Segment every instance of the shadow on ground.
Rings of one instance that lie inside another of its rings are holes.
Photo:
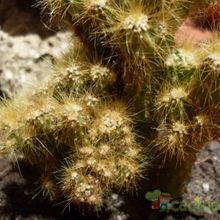
[[[40,14],[40,9],[35,6],[37,0],[0,0],[0,29],[8,33],[12,36],[19,35],[24,35],[30,33],[36,33],[43,38],[49,37],[49,36],[53,35],[56,30],[55,26],[50,23],[49,21],[49,17],[47,16],[43,16],[43,18]]]
[[[139,220],[155,219],[150,217],[148,210],[150,205],[145,200],[141,201],[135,197],[127,197],[125,198],[117,194],[113,194],[106,199],[106,205],[102,210],[96,211],[83,209],[83,207],[79,208],[72,206],[63,211],[65,205],[52,202],[42,197],[40,193],[34,198],[33,198],[36,194],[36,186],[32,177],[35,171],[34,169],[29,167],[24,163],[19,163],[20,170],[22,170],[22,175],[20,174],[17,166],[6,157],[0,157],[0,164],[0,220],[10,220],[14,219],[19,220],[101,220]],[[159,214],[150,213],[155,217]]]

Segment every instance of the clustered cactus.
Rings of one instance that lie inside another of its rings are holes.
[[[138,186],[139,180],[147,176],[146,182],[153,188],[159,188],[176,196],[181,194],[190,176],[191,168],[196,158],[196,154],[206,142],[220,137],[219,127],[220,123],[220,43],[219,38],[203,44],[196,48],[186,45],[175,47],[175,33],[189,11],[198,1],[180,0],[44,0],[38,0],[44,11],[49,11],[51,18],[57,17],[75,33],[71,49],[61,60],[57,60],[54,66],[54,74],[44,83],[17,97],[13,100],[4,100],[0,109],[1,145],[2,151],[22,157],[39,169],[38,181],[44,194],[53,199],[64,199],[68,203],[85,204],[97,207],[103,205],[103,197],[109,193],[112,188],[123,189],[127,191],[133,191]],[[151,176],[155,173],[156,181],[152,182]]]

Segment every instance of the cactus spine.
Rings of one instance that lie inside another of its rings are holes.
[[[180,48],[175,47],[174,34],[192,6],[197,1],[181,0],[123,0],[40,0],[39,3],[45,10],[49,10],[51,17],[58,16],[69,27],[74,31],[77,38],[70,51],[62,59],[57,61],[54,67],[54,73],[44,86],[11,101],[6,101],[0,109],[2,150],[22,156],[39,169],[39,182],[45,195],[49,195],[53,199],[64,198],[67,203],[86,204],[97,206],[102,205],[104,196],[114,187],[122,188],[129,191],[137,185],[139,178],[146,175],[148,158],[155,158],[150,167],[159,174],[159,188],[177,196],[181,194],[189,178],[191,169],[197,153],[205,142],[219,137],[219,98],[220,49],[218,39],[196,48],[184,45]]]

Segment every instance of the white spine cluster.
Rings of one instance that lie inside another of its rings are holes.
[[[79,121],[79,118],[82,117],[81,112],[83,111],[83,107],[79,104],[75,103],[68,103],[64,105],[64,108],[62,114],[68,118],[68,120],[73,121]]]
[[[77,80],[81,75],[80,67],[76,65],[73,65],[67,68],[66,69],[66,73],[67,73],[69,78],[73,80]]]
[[[98,79],[104,79],[108,77],[110,73],[108,69],[108,68],[98,65],[93,65],[91,68],[90,72],[92,80],[95,81]]]
[[[204,115],[198,115],[194,118],[196,119],[196,123],[201,127],[203,127],[206,123],[207,125],[208,118]]]
[[[125,18],[123,28],[124,26],[124,29],[128,30],[132,30],[136,33],[140,33],[145,32],[149,29],[148,18],[148,16],[144,14],[140,14],[136,15],[129,15],[129,16]]]
[[[180,48],[178,49],[170,55],[168,57],[165,63],[168,67],[175,67],[179,66],[183,67],[187,69],[191,69],[192,67],[196,65],[196,58],[193,52],[192,51],[188,51],[184,49]]]
[[[48,104],[44,106],[42,106],[42,108],[34,110],[34,111],[28,113],[25,118],[26,118],[27,121],[31,121],[37,119],[42,116],[50,113],[55,109],[50,105]]]
[[[181,137],[185,134],[187,134],[187,126],[179,121],[178,121],[174,123],[173,122],[172,129],[172,130],[180,135]]]
[[[89,6],[90,8],[94,8],[96,10],[102,10],[106,5],[108,0],[89,0]]]
[[[172,100],[175,100],[175,102],[178,102],[182,99],[187,97],[187,95],[186,91],[182,88],[181,87],[179,88],[173,88],[170,92],[170,96]]]
[[[109,112],[111,113],[107,113],[102,117],[101,122],[99,128],[99,129],[101,133],[105,133],[110,134],[111,132],[118,131],[118,129],[122,127],[123,123],[123,121],[120,114],[117,113],[119,112]]]
[[[94,107],[99,101],[99,99],[89,94],[89,95],[86,96],[85,99],[87,106],[92,107]]]
[[[171,91],[166,93],[159,99],[159,103],[160,105],[164,103],[165,103],[165,106],[167,106],[170,104],[168,103],[176,104],[174,103],[179,103],[188,96],[188,94],[185,90],[184,88],[180,87],[176,88],[171,89]]]
[[[216,53],[213,53],[209,55],[208,56],[207,58],[211,60],[211,62],[210,67],[215,71],[220,71],[220,55]]]

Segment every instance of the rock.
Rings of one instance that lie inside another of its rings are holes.
[[[220,142],[218,141],[213,141],[209,143],[208,146],[209,150],[212,151],[220,150]]]
[[[8,97],[12,97],[17,94],[20,89],[33,84],[38,81],[44,80],[52,71],[51,65],[53,59],[60,56],[68,50],[69,46],[69,39],[71,35],[69,32],[61,32],[54,35],[44,40],[40,38],[37,34],[29,34],[25,36],[20,36],[12,37],[8,34],[3,31],[0,31],[0,51],[1,55],[0,64],[0,88],[3,94],[4,94]],[[47,46],[52,45],[54,46]]]
[[[205,193],[209,192],[210,188],[210,187],[209,183],[203,183],[202,185],[204,192],[207,192]]]

